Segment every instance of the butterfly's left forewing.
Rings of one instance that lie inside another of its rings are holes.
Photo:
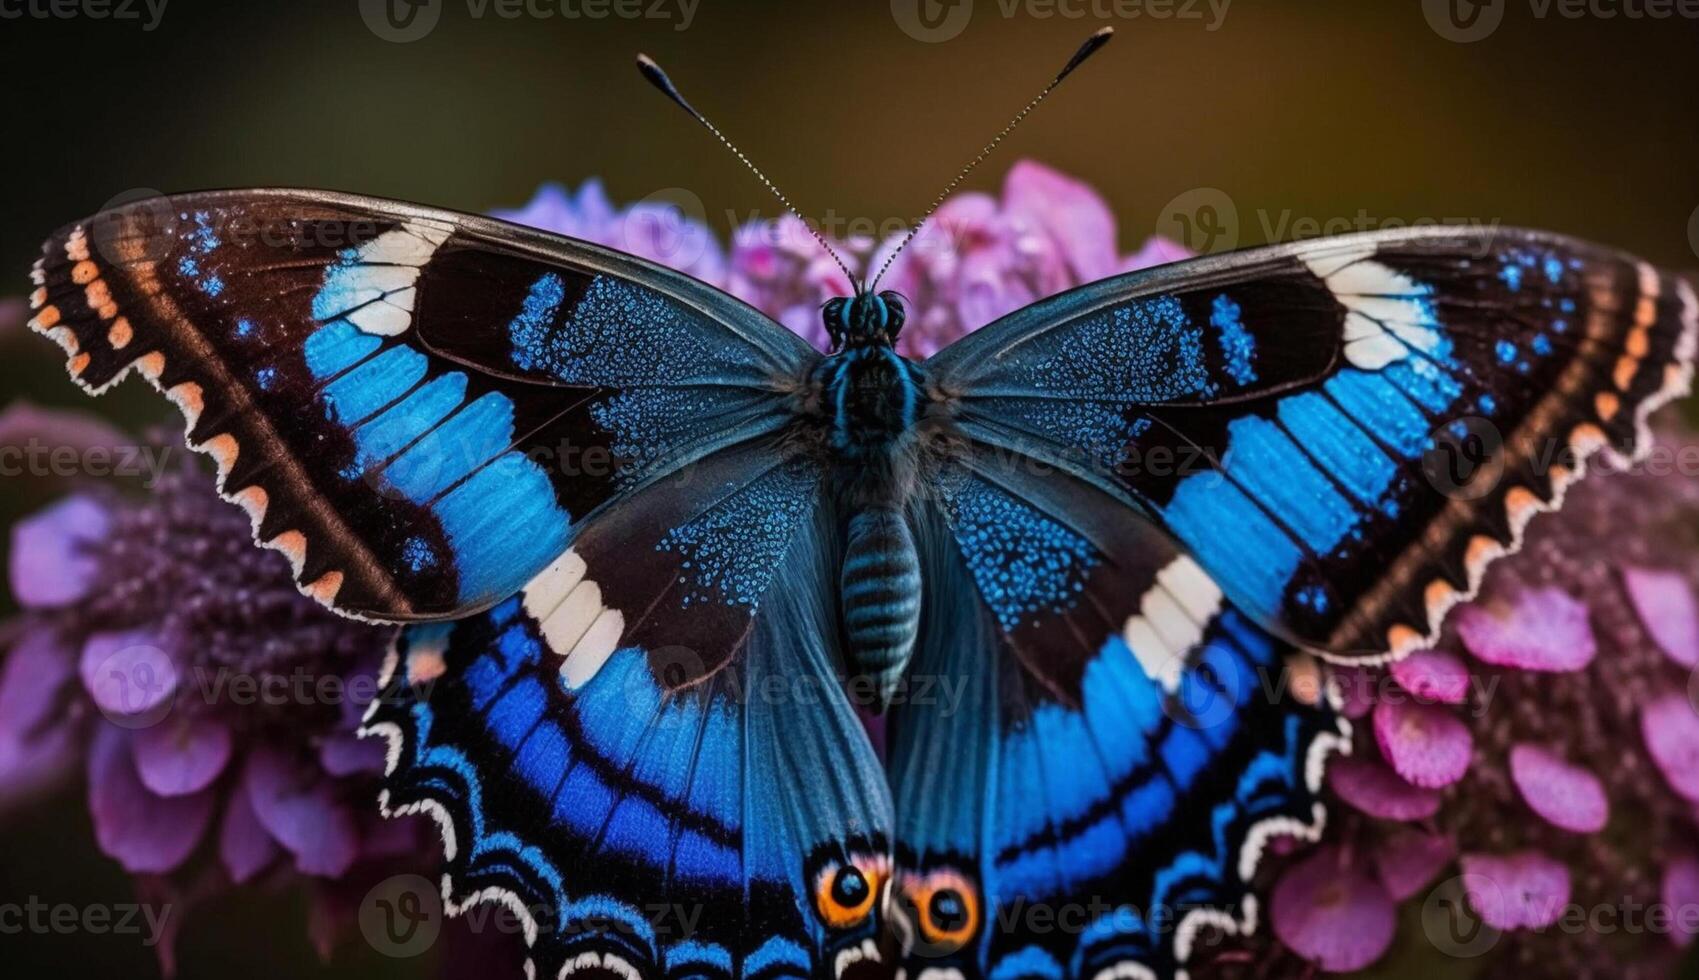
[[[48,241],[34,271],[33,326],[65,347],[73,377],[96,393],[136,368],[170,396],[188,417],[190,443],[218,461],[222,491],[249,511],[258,540],[290,556],[303,589],[341,611],[380,620],[426,620],[470,613],[505,598],[559,556],[587,517],[642,485],[724,446],[762,437],[788,422],[782,391],[805,372],[808,346],[752,309],[686,276],[595,246],[472,216],[324,192],[258,190],[186,195],[138,202],[68,227]]]
[[[1432,641],[1448,608],[1473,592],[1490,561],[1517,548],[1529,517],[1554,506],[1597,449],[1623,460],[1649,449],[1649,411],[1688,389],[1699,315],[1693,284],[1635,259],[1572,239],[1514,230],[1485,234],[1429,229],[1359,235],[1210,257],[1103,281],[1033,305],[960,341],[927,362],[940,399],[970,443],[1037,465],[1058,467],[1112,494],[1169,530],[1247,614],[1285,637],[1336,656],[1368,658],[1408,652]]]

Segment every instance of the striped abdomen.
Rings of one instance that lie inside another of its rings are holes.
[[[918,630],[921,590],[919,561],[911,533],[900,511],[889,508],[870,508],[856,513],[850,520],[841,584],[844,618],[848,635],[850,664],[861,675],[874,679],[884,700],[890,696],[910,658]]]

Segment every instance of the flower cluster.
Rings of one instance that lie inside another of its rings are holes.
[[[297,593],[282,555],[253,547],[245,515],[216,498],[208,474],[185,458],[137,497],[103,486],[76,490],[13,527],[8,581],[22,613],[8,626],[9,653],[0,672],[0,794],[14,805],[83,766],[97,845],[153,891],[181,905],[201,901],[237,884],[311,882],[319,911],[312,917],[315,939],[326,954],[348,918],[349,892],[391,859],[432,853],[428,838],[411,821],[382,821],[371,804],[382,751],[352,731],[371,697],[391,632],[338,618]],[[0,420],[8,445],[32,438],[44,444],[119,447],[132,440],[90,418],[14,406]],[[159,948],[169,968],[170,943]]]
[[[1333,679],[1358,732],[1353,756],[1333,761],[1327,778],[1336,816],[1326,843],[1294,858],[1272,885],[1273,937],[1257,945],[1258,976],[1305,976],[1311,966],[1343,973],[1369,967],[1395,947],[1401,903],[1420,904],[1418,935],[1405,937],[1406,956],[1434,971],[1561,978],[1666,978],[1699,932],[1699,587],[1699,490],[1689,478],[1625,471],[1596,476],[1571,489],[1563,513],[1533,522],[1524,552],[1493,567],[1478,598],[1455,612],[1439,645],[1383,669],[1338,671]],[[1239,957],[1227,956],[1200,976],[1240,976]],[[1677,434],[1665,434],[1662,449],[1678,451]]]

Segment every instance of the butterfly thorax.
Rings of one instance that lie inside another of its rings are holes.
[[[852,299],[833,300],[825,310],[827,330],[841,350],[823,359],[815,375],[828,450],[833,458],[836,496],[845,519],[841,596],[851,666],[859,675],[871,678],[883,697],[889,697],[907,664],[917,635],[921,585],[918,556],[906,514],[906,499],[912,476],[916,426],[921,417],[925,391],[922,370],[890,346],[902,322],[902,305],[895,297],[863,293]]]

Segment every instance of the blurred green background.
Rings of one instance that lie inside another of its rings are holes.
[[[1546,227],[1620,245],[1667,266],[1699,267],[1699,22],[1561,15],[1534,0],[1501,0],[1496,31],[1465,44],[1420,0],[1196,3],[1194,16],[1152,16],[1190,5],[1102,0],[985,0],[939,8],[927,0],[855,3],[640,0],[662,17],[503,17],[501,0],[437,0],[435,29],[402,44],[369,29],[358,2],[168,2],[157,22],[137,0],[137,20],[53,17],[46,0],[3,0],[0,4],[0,86],[11,114],[0,206],[0,296],[26,293],[26,270],[44,234],[126,192],[272,184],[331,187],[472,210],[522,203],[540,182],[602,176],[616,202],[681,188],[699,197],[716,232],[775,206],[735,162],[638,79],[631,57],[645,50],[810,214],[886,222],[914,214],[1095,27],[1113,23],[1119,39],[1026,125],[967,186],[994,190],[1015,158],[1035,157],[1089,181],[1113,203],[1127,251],[1158,229],[1174,232],[1173,203],[1229,202],[1229,234],[1196,245],[1254,244],[1322,223],[1430,218]],[[304,903],[283,895],[197,910],[182,938],[183,977],[429,976],[434,960],[387,960],[356,941],[323,966],[304,937]],[[0,834],[0,900],[87,903],[129,900],[129,881],[95,850],[79,791],[11,821]],[[0,935],[0,973],[37,977],[75,961],[86,976],[153,976],[152,952],[120,937]],[[84,406],[42,343],[12,340],[0,346],[0,378],[7,396]],[[157,401],[128,390],[99,404],[130,428],[166,416]],[[43,498],[38,487],[0,486],[0,518],[9,521]],[[590,12],[596,0],[532,0],[532,10]],[[947,41],[912,37],[923,13],[943,18]],[[1466,964],[1449,960],[1425,966],[1456,976]]]

